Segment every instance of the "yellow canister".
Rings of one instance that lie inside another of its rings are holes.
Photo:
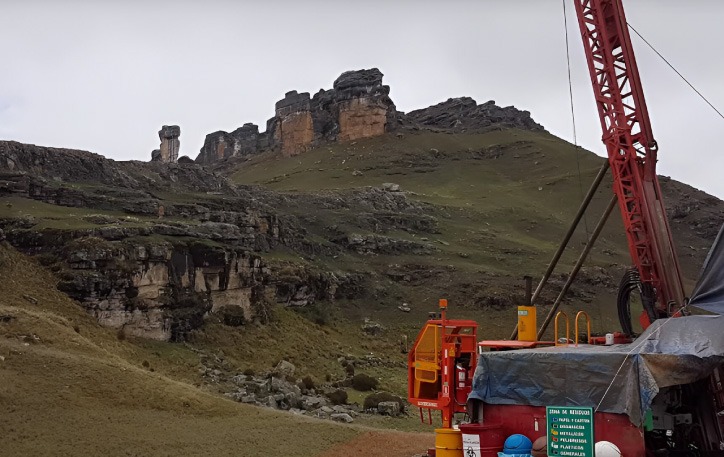
[[[457,429],[440,428],[435,430],[435,441],[436,457],[463,457],[462,440],[462,432]]]
[[[518,306],[518,341],[537,341],[537,323],[536,306]]]

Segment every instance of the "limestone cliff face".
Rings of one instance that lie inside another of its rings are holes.
[[[293,156],[305,151],[310,148],[314,139],[314,135],[312,118],[310,112],[299,112],[290,114],[282,119],[279,125],[280,150],[284,156]]]
[[[349,141],[357,139],[378,136],[385,133],[387,118],[387,112],[385,108],[376,105],[372,103],[367,99],[353,99],[342,103],[340,110],[339,119],[340,129],[340,133],[338,137],[339,141]]]
[[[267,305],[264,290],[269,271],[263,265],[260,257],[241,251],[210,246],[202,243],[195,243],[187,246],[168,243],[112,242],[94,236],[77,240],[66,245],[59,288],[80,302],[102,325],[122,330],[127,335],[160,340],[180,340],[188,330],[201,326],[206,313],[226,313],[231,312],[240,323],[254,321]]]
[[[311,147],[315,139],[314,128],[310,104],[310,94],[291,91],[285,94],[285,98],[276,103],[275,118],[272,122],[273,128],[273,138],[272,145],[281,151],[283,156],[292,156],[305,151]]]
[[[102,324],[129,335],[160,340],[179,340],[210,318],[233,326],[268,319],[271,304],[301,308],[321,300],[352,299],[366,296],[370,290],[368,273],[330,271],[297,261],[266,257],[266,253],[279,245],[305,256],[336,256],[348,249],[369,254],[419,251],[425,247],[395,242],[384,237],[344,237],[336,231],[330,243],[306,239],[304,221],[294,216],[279,213],[275,208],[293,206],[295,197],[236,185],[201,165],[178,163],[117,162],[89,152],[0,141],[0,196],[66,207],[70,213],[83,208],[73,220],[56,225],[54,216],[42,219],[23,214],[0,215],[0,242],[5,240],[26,254],[36,255],[41,263],[57,274],[58,288],[72,297]],[[382,225],[398,228],[407,226],[406,218],[388,217],[398,209],[416,213],[409,226],[430,230],[432,218],[420,217],[403,195],[376,189],[353,192],[352,203],[333,196],[315,196],[315,205],[325,208],[358,208],[367,213],[359,222],[367,227]],[[283,114],[289,119],[298,112],[292,109]],[[317,107],[310,99],[307,115]],[[315,135],[319,126],[311,116]]]
[[[395,129],[396,113],[395,105],[389,97],[390,88],[382,84],[383,73],[376,69],[345,72],[334,82],[334,88],[339,110],[339,141],[350,141],[363,138],[378,136]]]

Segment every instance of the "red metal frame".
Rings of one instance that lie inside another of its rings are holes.
[[[408,400],[411,404],[420,408],[420,418],[423,423],[432,423],[431,410],[441,410],[442,428],[450,428],[455,413],[466,413],[466,398],[472,389],[472,380],[477,364],[477,322],[470,320],[451,320],[446,318],[446,312],[443,308],[439,319],[430,319],[419,333],[408,355]],[[427,331],[434,331],[437,329],[434,362],[422,362],[428,364],[429,368],[437,373],[435,382],[430,383],[425,393],[418,383],[416,393],[416,369],[420,368],[418,357],[418,350]],[[461,355],[469,362],[464,369],[465,387],[460,388],[456,368],[456,361],[461,360]],[[427,409],[427,422],[422,410]]]
[[[487,348],[493,351],[523,349],[529,349],[539,347],[552,346],[556,345],[554,341],[530,341],[508,340],[484,340],[478,343],[479,348]]]
[[[625,227],[631,258],[639,272],[642,283],[651,285],[656,295],[659,317],[674,315],[684,303],[684,290],[678,261],[675,251],[656,173],[657,145],[652,133],[647,109],[621,0],[575,0],[575,5],[597,106],[609,161],[613,175],[614,186]],[[650,323],[646,315],[642,323],[646,326]]]

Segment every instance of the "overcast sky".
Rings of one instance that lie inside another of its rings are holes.
[[[206,134],[219,130],[231,131],[249,121],[264,129],[266,120],[274,114],[274,103],[291,89],[312,92],[328,87],[345,70],[379,67],[399,111],[409,111],[460,96],[471,96],[481,103],[489,100],[531,111],[535,120],[560,137],[573,142],[569,103],[561,0],[220,1],[139,1],[0,0],[0,138],[49,146],[85,149],[119,160],[147,160],[159,144],[157,132],[163,123],[181,125],[181,154],[196,157]],[[634,43],[653,126],[660,147],[658,171],[724,198],[723,121],[634,35]],[[724,104],[724,40],[720,32],[724,19],[724,2],[717,0],[625,0],[628,20],[722,111]],[[568,4],[574,94],[579,144],[599,154],[605,153],[571,0]]]

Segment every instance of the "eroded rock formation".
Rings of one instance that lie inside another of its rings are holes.
[[[492,100],[480,105],[470,97],[452,98],[439,104],[405,114],[397,111],[394,103],[389,96],[390,88],[383,84],[383,74],[376,68],[345,72],[334,81],[332,90],[319,90],[312,98],[308,92],[287,91],[284,98],[276,103],[275,116],[267,121],[266,132],[260,132],[255,124],[246,124],[231,133],[220,131],[208,135],[197,159],[196,163],[207,164],[234,157],[244,158],[268,150],[278,151],[285,156],[294,156],[320,144],[332,142],[348,142],[381,135],[400,129],[424,129],[438,131],[459,132],[470,131],[483,132],[491,129],[516,128],[531,130],[545,130],[532,119],[529,112],[512,107],[499,107]]]
[[[227,311],[231,306],[242,321],[248,322],[257,318],[267,304],[264,288],[264,277],[268,274],[259,257],[237,250],[220,248],[198,242],[186,246],[164,242],[113,242],[97,237],[85,237],[67,244],[64,249],[59,288],[80,302],[102,325],[123,330],[125,334],[159,340],[179,340],[188,331],[201,325],[206,313]]]
[[[311,146],[315,139],[314,127],[310,105],[310,93],[297,93],[297,91],[291,91],[285,94],[285,98],[277,102],[275,106],[276,117],[271,121],[272,128],[267,131],[272,131],[273,146],[281,151],[284,156],[292,156],[305,151]]]
[[[423,109],[407,112],[406,119],[422,126],[453,131],[453,132],[474,131],[492,127],[505,128],[516,128],[541,131],[545,129],[532,119],[529,112],[520,110],[512,106],[506,107],[498,107],[493,100],[478,105],[475,100],[469,97],[449,98],[447,101]]]
[[[160,149],[152,151],[152,161],[159,161],[165,163],[176,163],[177,161],[180,147],[180,143],[179,139],[180,135],[180,127],[175,125],[169,126],[164,125],[158,133],[161,141]]]
[[[285,156],[296,155],[324,142],[347,141],[381,135],[396,128],[397,111],[389,95],[390,87],[382,84],[383,74],[377,69],[344,72],[335,82],[331,90],[321,90],[312,97],[306,92],[289,91],[275,106],[275,116],[267,122],[266,132],[260,133],[254,124],[247,124],[231,133],[220,131],[207,136],[196,162],[206,164],[232,157],[246,157],[268,149],[279,151]]]
[[[252,123],[247,123],[230,133],[219,131],[207,135],[203,146],[200,153],[196,159],[196,163],[206,164],[211,163],[231,157],[245,157],[258,153],[264,146],[265,135],[260,135],[258,126]]]
[[[378,136],[394,128],[396,117],[395,105],[389,97],[390,87],[382,84],[383,74],[377,69],[345,72],[333,84],[339,111],[339,141],[351,141],[357,139]]]

